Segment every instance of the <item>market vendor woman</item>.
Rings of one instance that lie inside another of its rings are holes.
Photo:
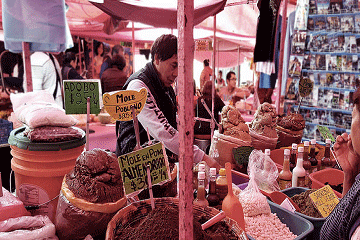
[[[321,230],[321,240],[349,240],[360,239],[360,89],[358,88],[354,94],[354,105],[352,113],[352,118],[351,131],[350,135],[344,132],[341,136],[337,136],[334,148],[337,158],[344,172],[343,193],[343,197],[340,202],[326,220]]]
[[[175,94],[172,86],[178,74],[177,45],[177,40],[176,36],[170,34],[168,35],[163,35],[156,39],[150,50],[152,61],[148,63],[140,70],[129,77],[123,88],[125,90],[134,90],[138,91],[142,88],[146,88],[148,92],[146,103],[143,109],[138,116],[140,133],[140,139],[142,145],[148,140],[146,128],[155,140],[162,141],[167,149],[178,156],[179,152],[179,133],[177,130],[177,123],[176,114],[177,110]],[[117,131],[118,135],[116,150],[118,156],[133,151],[136,145],[136,140],[133,121],[122,121],[117,123],[119,127]],[[197,163],[204,160],[210,167],[219,167],[218,163],[213,159],[208,156],[196,146],[194,146],[194,162]]]

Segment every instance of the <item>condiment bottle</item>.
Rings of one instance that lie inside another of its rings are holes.
[[[310,179],[309,177],[311,166],[311,164],[308,158],[309,148],[309,141],[304,141],[304,145],[303,162],[303,166],[306,172],[305,181],[305,186],[308,187],[309,187],[310,183]]]
[[[220,203],[220,199],[218,195],[216,193],[216,168],[210,168],[210,173],[209,190],[209,195],[208,193],[207,198],[209,205],[214,207],[219,205]]]
[[[223,199],[224,199],[228,192],[227,182],[226,175],[226,169],[224,168],[220,168],[219,173],[219,175],[216,180],[216,192],[219,197],[221,203]]]
[[[305,178],[306,172],[304,168],[303,167],[303,155],[304,149],[303,147],[299,147],[298,150],[298,154],[296,167],[293,170],[292,183],[292,187],[305,187]]]
[[[292,174],[290,170],[290,151],[289,149],[285,149],[284,152],[284,157],[283,168],[279,174],[279,186],[281,190],[291,187],[292,183]]]
[[[209,204],[205,197],[205,172],[198,172],[198,183],[197,196],[195,200],[194,199],[194,203],[196,203],[200,205],[206,207],[204,206],[209,206]]]
[[[290,171],[293,171],[294,167],[295,169],[296,163],[296,159],[297,145],[298,144],[294,143],[293,142],[292,147],[290,158]]]
[[[321,161],[321,169],[332,168],[334,164],[332,160],[330,158],[330,151],[331,139],[326,139],[326,144],[325,149],[324,156]]]
[[[208,183],[206,176],[205,170],[206,168],[205,164],[201,163],[199,163],[198,166],[198,170],[196,174],[198,175],[199,172],[204,172],[205,174],[205,178],[204,182],[205,186],[206,187]],[[198,181],[197,179],[195,186],[194,195],[194,200],[197,196],[197,191],[198,185],[197,187]],[[207,191],[205,189],[205,196],[207,195]]]
[[[311,146],[309,156],[309,160],[311,164],[310,173],[311,173],[315,172],[319,170],[318,167],[318,162],[316,158],[316,148],[315,150],[316,143],[316,139],[312,139],[311,142]]]

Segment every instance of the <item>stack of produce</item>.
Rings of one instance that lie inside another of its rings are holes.
[[[222,119],[221,122],[222,129],[221,133],[225,135],[240,139],[246,143],[247,142],[250,146],[251,138],[249,134],[249,129],[241,115],[240,111],[236,108],[232,106],[228,105],[223,108],[221,114]]]
[[[259,106],[257,110],[251,123],[250,134],[252,142],[252,146],[256,149],[262,150],[269,149],[275,149],[277,143],[278,137],[276,130],[276,109],[269,103],[265,102]]]
[[[277,122],[276,130],[279,138],[278,139],[277,148],[291,146],[292,143],[297,143],[298,145],[301,141],[303,134],[303,130],[305,127],[305,121],[301,114],[293,113],[289,113],[291,114],[279,116],[278,115],[276,123]]]

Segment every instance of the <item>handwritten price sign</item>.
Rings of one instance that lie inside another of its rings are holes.
[[[101,90],[100,80],[80,80],[76,81],[72,80],[64,80],[63,86],[64,90],[65,110],[66,114],[87,114],[87,98],[90,97],[90,114],[96,114],[100,113],[100,88]]]
[[[323,217],[327,217],[333,210],[335,207],[339,202],[339,200],[332,189],[328,184],[320,189],[310,194],[309,196],[312,200],[315,206],[319,211]]]
[[[118,157],[118,160],[123,180],[123,185],[125,190],[125,194],[127,195],[136,193],[147,187],[147,178],[146,167],[149,163],[150,168],[150,172],[152,185],[158,184],[162,184],[170,180],[170,170],[168,160],[165,151],[165,149],[162,143],[158,143],[124,155]]]
[[[104,105],[106,110],[114,119],[122,121],[128,121],[133,119],[131,107],[135,107],[135,114],[138,115],[144,107],[146,101],[147,95],[147,90],[143,87],[139,92],[132,90],[124,90],[113,93],[112,94],[106,93],[103,96]]]

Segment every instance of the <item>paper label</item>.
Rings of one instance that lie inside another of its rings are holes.
[[[292,185],[292,180],[287,180],[279,179],[279,186],[281,190],[283,190],[291,187]]]
[[[296,210],[294,206],[292,204],[288,198],[287,198],[279,205],[282,207],[294,213]]]
[[[158,143],[124,155],[119,156],[118,160],[123,180],[123,184],[126,195],[132,194],[140,191],[147,188],[147,176],[146,167],[149,163],[150,167],[151,180],[152,185],[161,184],[166,182],[170,180],[170,170],[168,160],[166,154],[165,149],[162,143]]]
[[[100,80],[96,79],[91,80],[90,79],[86,80],[64,80],[63,83],[64,96],[65,110],[66,114],[87,114],[87,98],[90,97],[90,114],[96,114],[100,113],[100,109],[102,104],[100,96],[101,87]]]
[[[318,190],[310,194],[309,196],[312,200],[315,206],[319,211],[324,218],[328,216],[339,202],[339,200],[332,189],[329,185],[325,185],[325,186]]]
[[[132,90],[124,90],[113,93],[105,93],[103,96],[104,106],[106,110],[114,119],[122,121],[128,121],[133,119],[132,112],[132,107],[134,107],[136,117],[140,113],[144,106],[147,98],[147,92],[146,88],[142,88],[139,92]]]

